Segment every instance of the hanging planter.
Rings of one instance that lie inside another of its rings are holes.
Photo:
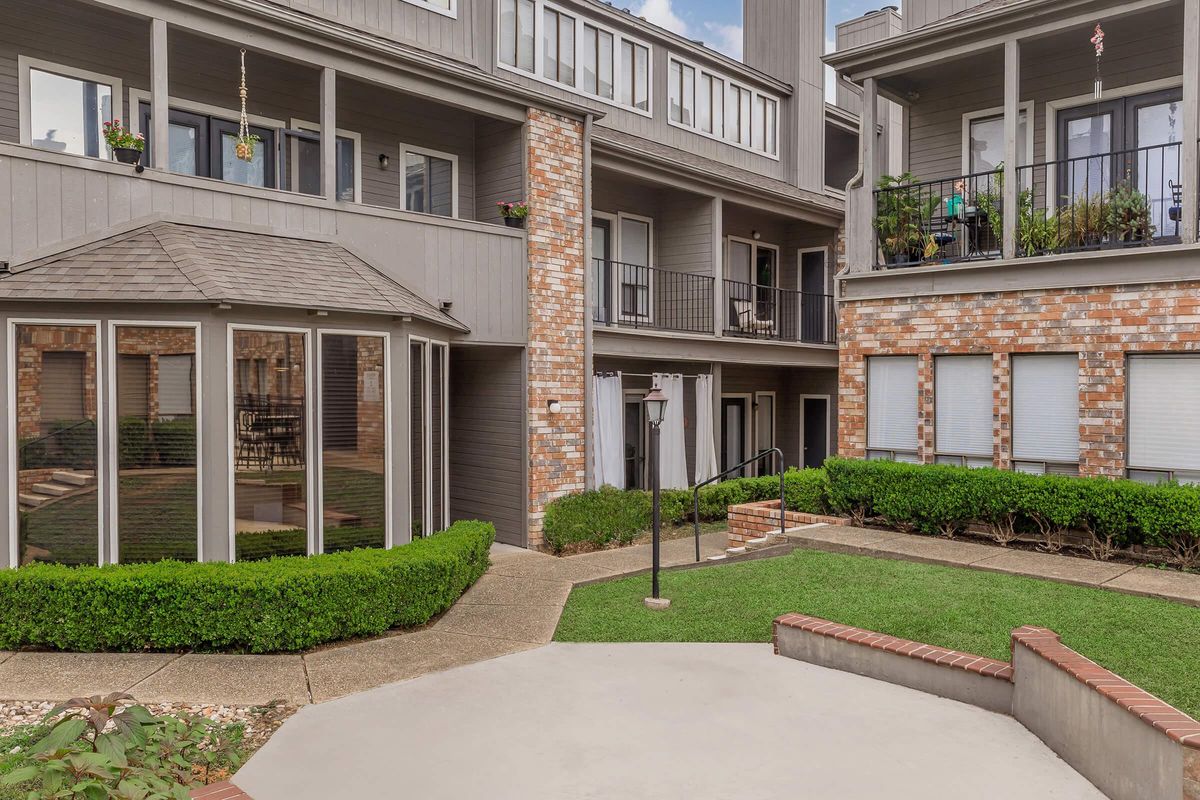
[[[524,227],[525,221],[529,214],[529,206],[525,202],[517,201],[504,201],[496,203],[503,219],[506,225],[510,227],[520,228]]]
[[[258,135],[250,133],[248,124],[247,105],[248,90],[246,80],[245,56],[247,52],[243,48],[240,52],[241,59],[239,93],[241,107],[238,132],[235,142],[235,154],[238,159],[248,163],[253,161],[256,144],[262,140]]]

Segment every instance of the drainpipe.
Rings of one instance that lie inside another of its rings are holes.
[[[853,244],[850,222],[853,217],[853,199],[855,195],[854,189],[859,188],[863,182],[865,168],[864,159],[866,133],[862,123],[863,116],[860,111],[860,141],[857,155],[858,159],[857,170],[846,185],[844,194],[845,198],[844,221],[846,228],[846,248],[847,264],[842,271],[849,272],[852,261],[852,250]],[[848,89],[855,93],[865,102],[863,89],[849,80],[840,79]],[[840,282],[834,280],[835,305],[840,294]]]
[[[583,402],[584,406],[585,444],[584,450],[585,464],[585,488],[592,488],[594,480],[592,455],[595,444],[592,440],[592,418],[594,411],[591,394],[593,367],[593,270],[591,226],[592,212],[592,137],[593,115],[588,113],[584,118],[583,139],[583,176],[584,274],[585,285],[584,290],[584,393]]]

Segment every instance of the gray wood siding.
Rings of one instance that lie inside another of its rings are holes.
[[[912,30],[932,23],[980,4],[984,0],[904,0],[902,14],[905,25],[905,30]]]
[[[851,20],[839,23],[836,27],[836,50],[841,51],[878,41],[903,32],[903,21],[899,14],[885,9]],[[836,106],[861,115],[861,95],[847,88],[839,82],[836,91]],[[881,108],[888,101],[880,100]]]
[[[38,152],[12,145],[0,145],[0,260],[19,262],[80,243],[82,237],[97,237],[155,214],[187,217],[261,227],[285,235],[324,235],[336,238],[407,287],[435,303],[442,299],[453,301],[452,314],[473,330],[469,338],[491,342],[524,343],[527,299],[525,240],[522,234],[474,223],[439,220],[398,211],[363,209],[344,203],[337,211],[316,201],[273,190],[253,190],[219,181],[146,172],[139,176],[128,168],[113,163]]]
[[[670,202],[663,205],[657,232],[660,267],[676,271],[712,275],[714,270],[713,259],[713,199],[673,192]]]
[[[477,519],[492,522],[497,528],[497,541],[524,547],[526,540],[524,431],[524,353],[520,348],[454,347],[450,351],[450,417],[449,430],[450,508],[452,520]]]
[[[837,374],[835,369],[777,368],[725,364],[722,368],[722,394],[733,394],[772,391],[776,394],[775,443],[783,452],[786,466],[791,467],[801,464],[801,394],[831,395],[831,420],[830,453],[836,446],[835,424],[836,418]]]
[[[483,221],[496,221],[500,219],[496,203],[524,198],[526,169],[523,126],[514,125],[498,121],[479,119],[475,125],[476,203],[475,219]]]
[[[452,18],[404,0],[267,0],[273,3],[307,14],[465,61],[473,61],[476,46],[472,9],[474,2],[487,2],[487,0],[458,0],[457,18]]]

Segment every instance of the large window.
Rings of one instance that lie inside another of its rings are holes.
[[[1013,469],[1033,473],[1077,474],[1080,448],[1079,385],[1078,355],[1073,354],[1015,355],[1011,356],[1012,438]]]
[[[103,124],[121,116],[122,81],[114,78],[32,59],[22,56],[18,58],[21,85],[20,112],[22,143],[57,152],[96,157],[109,157],[109,151],[103,139]]]
[[[307,384],[308,378],[307,336],[304,332],[234,328],[231,333],[235,368],[231,377],[233,442],[232,465],[232,509],[235,559],[253,560],[285,555],[305,555],[309,549],[309,505]]]
[[[169,113],[168,131],[169,167],[173,172],[215,178],[246,185],[272,188],[276,187],[276,127],[265,124],[251,124],[249,130],[260,139],[249,162],[236,158],[236,139],[238,132],[237,113],[198,106],[176,107],[173,100]],[[133,91],[130,96],[140,100],[137,129],[146,139],[146,147],[142,156],[144,164],[152,163],[152,151],[155,146],[150,104],[145,93]]]
[[[456,155],[402,145],[400,151],[405,180],[404,195],[406,210],[451,217],[457,217],[457,184],[458,160]]]
[[[8,400],[13,411],[17,469],[13,479],[16,497],[16,564],[41,561],[71,564],[97,564],[100,558],[99,541],[98,455],[99,448],[97,331],[94,325],[45,324],[21,323],[12,328],[14,390]]]
[[[918,425],[917,358],[910,356],[886,356],[867,358],[867,424],[868,430],[867,457],[916,462],[918,445],[917,430]]]
[[[695,123],[695,83],[696,71],[694,67],[672,59],[669,66],[668,76],[669,84],[668,89],[669,117],[671,121],[691,128]]]
[[[975,356],[943,356],[935,358],[935,450],[937,463],[977,467],[987,467],[993,465],[993,402],[992,357],[988,355]]]
[[[449,349],[446,344],[412,337],[409,346],[409,378],[410,412],[409,422],[411,534],[416,538],[441,530],[449,525],[448,494],[448,381]]]
[[[668,122],[769,156],[777,156],[778,151],[779,99],[735,82],[727,77],[670,55],[668,62]]]
[[[362,547],[383,547],[387,545],[388,496],[387,451],[388,447],[386,339],[382,336],[323,332],[320,341],[321,376],[320,385],[320,437],[322,514],[321,537],[324,553]]]
[[[112,339],[115,350],[115,425],[117,560],[124,563],[169,559],[194,561],[198,556],[198,524],[197,335],[196,326],[134,326],[116,325]]]
[[[321,162],[320,125],[293,119],[291,133],[290,158],[292,174],[288,188],[306,194],[321,195]],[[338,129],[335,150],[336,176],[336,194],[338,201],[357,202],[361,200],[361,179],[359,168],[361,157],[361,136],[356,133]]]
[[[596,21],[583,19],[548,0],[497,0],[499,8],[498,37],[498,61],[500,65],[526,73],[532,77],[590,95],[603,101],[645,113],[650,113],[651,59],[650,46]]]
[[[1004,118],[1001,110],[991,109],[985,111],[968,113],[963,118],[963,170],[970,174],[999,170],[1004,160]],[[1020,166],[1028,165],[1032,159],[1032,130],[1028,121],[1032,111],[1032,103],[1026,103],[1019,112],[1018,123],[1018,141]]]
[[[1129,356],[1128,363],[1128,474],[1130,478],[1150,482],[1172,479],[1187,483],[1200,483],[1200,416],[1195,411],[1194,400],[1200,392],[1200,358],[1195,355],[1175,355],[1151,356]]]

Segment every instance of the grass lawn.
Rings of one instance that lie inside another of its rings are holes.
[[[1065,644],[1193,716],[1200,718],[1200,672],[1195,666],[1200,647],[1200,608],[1164,601],[1010,575],[865,557],[798,550],[785,557],[662,574],[662,594],[673,601],[668,611],[651,611],[641,605],[651,586],[648,575],[579,587],[572,591],[555,636],[559,642],[770,642],[772,620],[781,613],[798,612],[947,648],[1008,660],[1010,629],[1026,624],[1048,627],[1060,633]]]

